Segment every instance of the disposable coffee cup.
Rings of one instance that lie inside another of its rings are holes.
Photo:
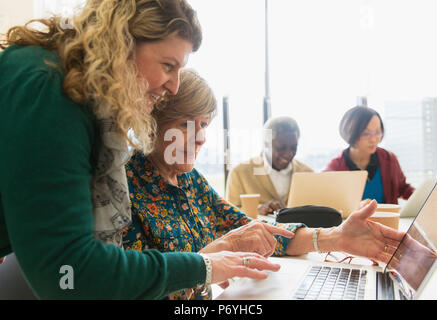
[[[380,211],[376,211],[369,219],[372,221],[380,223],[389,227],[397,230],[398,229],[400,216],[398,212]]]
[[[381,212],[399,212],[400,210],[400,206],[397,204],[387,204],[381,203],[383,204],[378,204],[377,207],[376,211]]]
[[[242,211],[249,217],[255,219],[257,219],[258,215],[258,207],[260,199],[260,194],[241,194],[240,197],[242,205],[241,211]]]

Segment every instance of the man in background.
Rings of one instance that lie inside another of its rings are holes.
[[[260,204],[258,208],[258,213],[264,215],[268,214],[285,207],[290,190],[292,174],[296,172],[312,172],[313,170],[305,164],[294,159],[297,150],[300,133],[297,123],[292,117],[282,116],[269,119],[264,126],[264,139],[263,150],[260,155],[238,165],[230,171],[228,178],[226,192],[226,199],[237,207],[241,207],[240,194],[260,194]]]

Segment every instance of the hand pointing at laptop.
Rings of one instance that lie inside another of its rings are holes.
[[[314,251],[326,252],[333,251],[338,251],[368,258],[387,263],[405,234],[401,232],[368,219],[376,210],[377,204],[375,200],[366,200],[361,203],[360,209],[354,212],[340,226],[329,228],[299,228],[295,233],[270,225],[254,221],[249,224],[229,232],[225,235],[204,248],[201,252],[215,252],[221,250],[233,251],[256,252],[264,256],[272,255],[276,242],[273,235],[281,235],[290,238],[285,254],[292,255],[299,255]]]
[[[387,263],[394,250],[398,245],[402,239],[405,233],[390,228],[378,223],[369,220],[368,218],[375,212],[377,205],[375,200],[362,202],[361,208],[353,213],[340,226],[329,228],[302,228],[298,230],[293,238],[290,242],[286,252],[290,255],[298,255],[313,251],[327,252],[332,251],[339,251],[376,260],[385,263]]]

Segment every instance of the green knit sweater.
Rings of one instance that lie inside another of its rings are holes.
[[[12,46],[0,53],[0,257],[14,252],[26,279],[38,298],[47,299],[158,299],[183,288],[191,288],[205,281],[205,267],[202,257],[195,253],[161,253],[155,250],[146,250],[142,253],[135,251],[125,251],[113,245],[106,245],[93,239],[93,220],[90,184],[99,138],[91,115],[84,107],[73,102],[62,91],[63,74],[56,68],[48,65],[47,60],[60,64],[58,56],[50,51],[34,46],[22,47]],[[69,266],[67,271],[60,268],[64,265]],[[61,283],[66,283],[70,286],[66,288]]]

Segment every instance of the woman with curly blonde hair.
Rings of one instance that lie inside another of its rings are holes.
[[[15,253],[0,266],[0,270],[16,261],[37,298],[60,299],[64,298],[103,299],[161,298],[172,292],[197,285],[223,281],[234,276],[266,277],[264,273],[248,268],[241,269],[242,253],[220,253],[201,256],[194,253],[163,254],[157,251],[127,252],[122,249],[122,230],[131,223],[129,196],[124,165],[129,157],[128,144],[145,152],[151,151],[155,137],[155,122],[149,115],[154,105],[167,95],[174,95],[178,91],[180,71],[184,66],[190,53],[197,50],[201,42],[201,32],[195,12],[185,0],[88,0],[79,14],[66,24],[60,17],[32,21],[25,25],[11,28],[1,42],[0,65],[0,177],[0,257]],[[265,260],[254,269],[278,268]],[[8,292],[8,285],[3,281],[0,291]],[[33,23],[43,24],[43,29],[32,28]]]

